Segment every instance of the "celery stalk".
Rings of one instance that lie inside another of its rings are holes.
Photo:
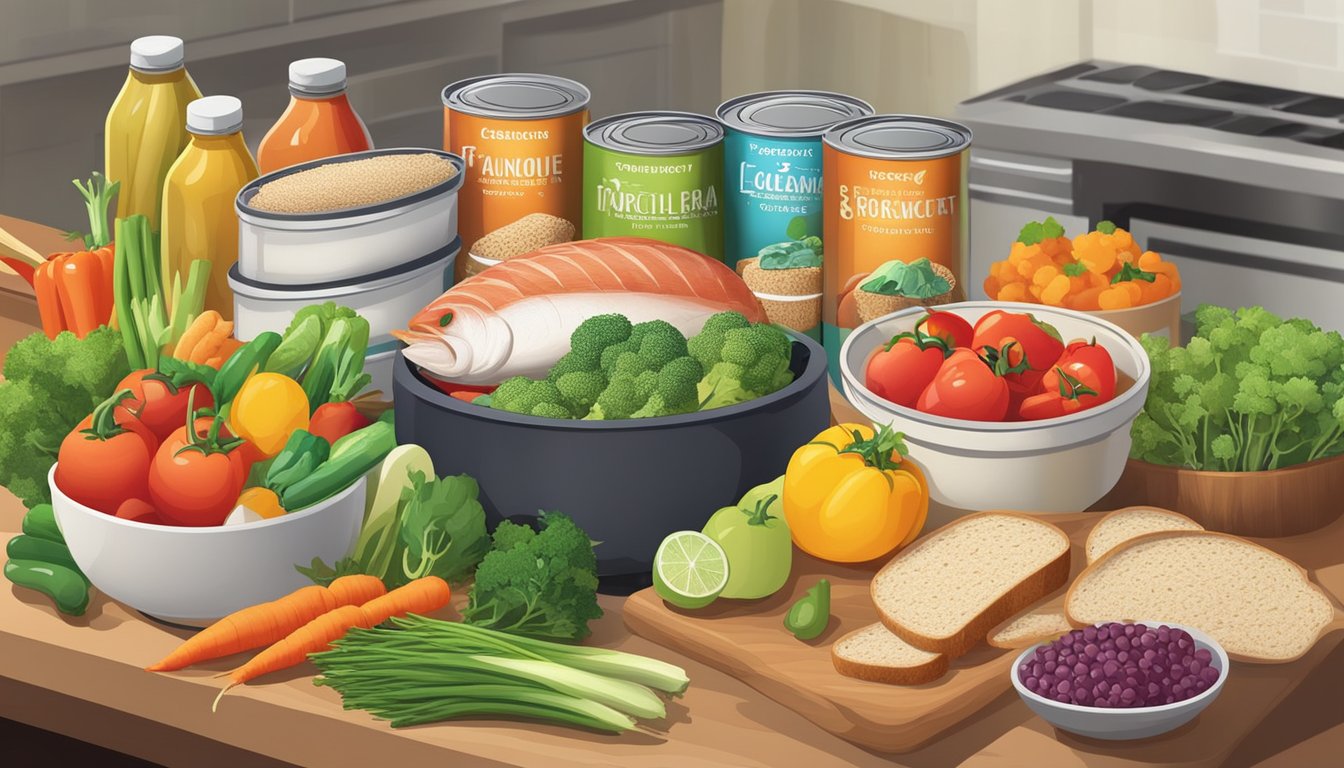
[[[113,291],[115,310],[129,364],[134,369],[145,368],[145,360],[138,338],[137,328],[132,310],[133,301],[128,263],[133,257],[131,252],[132,240],[128,233],[128,222],[119,218],[115,223],[114,274],[114,286]]]

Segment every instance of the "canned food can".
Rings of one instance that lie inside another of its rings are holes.
[[[826,245],[823,281],[823,344],[827,349],[832,377],[838,381],[838,353],[845,336],[857,325],[914,303],[932,305],[960,299],[968,262],[969,230],[967,183],[971,131],[963,125],[943,119],[908,115],[877,115],[850,120],[836,125],[824,135],[825,204],[823,238]],[[927,257],[934,271],[948,282],[950,289],[945,295],[915,298],[863,292],[865,278],[891,260],[910,262]]]
[[[723,177],[723,126],[708,116],[682,112],[660,111],[620,114],[592,122],[585,128],[583,215],[583,237],[632,236],[650,238],[681,246],[723,260],[723,219],[721,206]]]
[[[464,157],[466,174],[459,202],[459,229],[465,256],[457,260],[456,279],[470,276],[493,264],[551,244],[574,239],[582,214],[582,134],[588,119],[589,90],[580,83],[561,77],[533,74],[501,74],[461,80],[443,89],[445,150]]]
[[[824,91],[774,91],[744,95],[722,103],[715,114],[725,127],[724,166],[725,255],[727,263],[735,268],[760,300],[771,321],[819,339],[822,308],[823,212],[822,136],[831,126],[849,119],[873,114],[873,108],[861,99]]]

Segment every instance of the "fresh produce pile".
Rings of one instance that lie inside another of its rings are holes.
[[[974,327],[952,312],[933,312],[921,319],[913,332],[898,334],[868,360],[864,385],[876,395],[898,405],[949,418],[982,421],[1028,421],[1069,415],[1111,401],[1116,391],[1116,369],[1108,351],[1093,340],[1064,343],[1056,329],[1029,314],[994,310],[979,318]]]
[[[1344,338],[1336,331],[1325,332],[1305,319],[1283,320],[1259,306],[1234,310],[1207,304],[1196,309],[1197,334],[1183,347],[1170,348],[1167,338],[1144,336],[1141,340],[1153,367],[1147,400],[1133,427],[1131,457],[1158,464],[1224,472],[1264,471],[1287,467],[1344,453]]]
[[[994,300],[1037,303],[1088,311],[1125,309],[1155,303],[1182,290],[1179,270],[1154,251],[1142,251],[1129,232],[1108,221],[1100,221],[1094,230],[1070,240],[1059,223],[1050,217],[1043,222],[1030,222],[1023,227],[1006,260],[994,262],[984,283],[985,293]]]
[[[1215,684],[1221,673],[1211,665],[1212,655],[1207,649],[1196,649],[1194,638],[1186,631],[1163,624],[1155,627],[1142,624],[1108,623],[1100,626],[1073,630],[1061,638],[1037,648],[1033,657],[1018,665],[1017,674],[1027,689],[1047,699],[1071,704],[1101,708],[1133,708],[1159,706],[1187,700],[1201,694]]]
[[[61,613],[78,616],[84,613],[89,603],[89,581],[75,562],[57,525],[51,505],[44,503],[35,506],[26,513],[22,522],[22,534],[10,539],[6,547],[7,559],[4,570],[6,578],[18,585],[38,591],[52,600]]]
[[[570,350],[551,369],[544,380],[517,376],[504,380],[489,396],[471,392],[454,395],[475,403],[507,411],[551,418],[608,420],[664,416],[706,410],[749,401],[786,387],[793,379],[790,364],[793,344],[786,333],[769,324],[753,324],[738,312],[722,312],[709,317],[699,334],[687,339],[672,324],[657,320],[634,324],[620,314],[599,315],[585,320],[572,333]]]

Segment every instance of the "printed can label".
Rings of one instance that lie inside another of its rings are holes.
[[[681,246],[718,259],[723,260],[723,214],[722,210],[723,154],[721,145],[689,154],[646,156],[619,152],[587,142],[584,147],[584,179],[582,231],[585,238],[628,236],[650,238]]]

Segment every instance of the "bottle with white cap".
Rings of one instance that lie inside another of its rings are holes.
[[[346,93],[346,68],[344,62],[328,58],[310,58],[292,62],[289,67],[289,87],[291,98],[288,108],[262,140],[258,150],[258,163],[262,173],[268,173],[286,167],[335,155],[366,151],[373,147],[367,128],[349,102]]]
[[[120,182],[117,204],[117,217],[122,218],[135,214],[145,214],[152,230],[158,231],[163,181],[170,167],[188,141],[185,120],[187,105],[202,95],[184,67],[184,42],[178,37],[155,35],[136,39],[131,44],[130,71],[106,118],[104,173],[109,182]]]
[[[189,283],[193,261],[206,259],[210,267],[205,291],[204,310],[216,310],[226,321],[233,318],[233,296],[228,284],[228,271],[237,260],[239,226],[235,211],[235,199],[241,188],[258,176],[258,169],[242,136],[243,109],[239,98],[220,95],[197,99],[188,104],[186,122],[191,140],[169,170],[165,181],[162,212],[161,273],[166,297],[176,295],[175,285],[184,291]]]

